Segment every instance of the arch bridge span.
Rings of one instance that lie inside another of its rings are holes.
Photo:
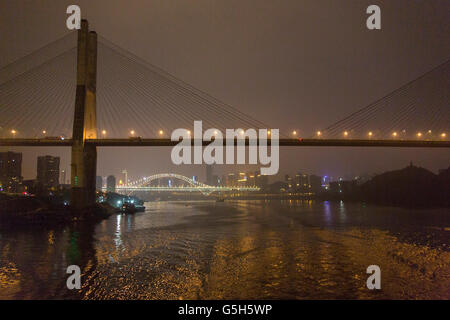
[[[127,184],[115,187],[118,193],[125,193],[129,195],[137,191],[147,191],[170,192],[200,192],[205,195],[208,195],[214,192],[239,191],[258,191],[261,189],[257,186],[247,187],[242,187],[236,186],[232,187],[218,186],[211,186],[194,180],[183,175],[171,173],[162,173],[145,177]],[[165,178],[172,178],[186,182],[189,186],[178,186],[174,187],[170,186],[151,186],[151,182]]]

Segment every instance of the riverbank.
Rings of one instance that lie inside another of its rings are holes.
[[[226,201],[237,200],[260,200],[265,201],[276,200],[287,201],[291,200],[300,201],[332,201],[337,202],[342,201],[356,203],[365,203],[381,207],[389,206],[410,209],[425,209],[446,208],[450,208],[450,203],[441,201],[429,202],[419,202],[407,199],[400,199],[397,201],[390,199],[375,199],[372,197],[359,193],[352,194],[344,193],[325,192],[315,195],[306,195],[293,193],[263,194],[253,194],[241,195],[225,196],[221,197]]]
[[[97,222],[107,218],[116,212],[116,209],[105,203],[95,205],[82,210],[76,210],[67,205],[54,204],[46,198],[42,198],[26,196],[2,194],[0,198],[0,221],[2,224],[15,225],[42,225],[67,224],[78,221],[86,221]]]

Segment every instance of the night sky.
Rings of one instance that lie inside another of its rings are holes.
[[[447,60],[450,56],[450,13],[447,0],[405,1],[319,0],[269,0],[195,0],[164,1],[108,0],[65,1],[61,0],[32,1],[4,0],[0,2],[0,66],[4,66],[67,33],[65,12],[68,5],[77,3],[81,8],[83,17],[89,20],[91,29],[148,61],[192,85],[272,126],[286,131],[297,130],[302,136],[309,136],[318,129],[323,128],[377,99]],[[336,176],[352,176],[400,168],[411,162],[435,171],[450,166],[450,150],[422,149],[281,148],[280,174],[302,172]],[[142,148],[99,148],[98,174],[103,175],[114,174],[118,176],[123,169],[127,169],[131,178],[156,173],[173,172],[204,177],[204,168],[200,166],[173,166],[170,161],[170,148]],[[24,152],[24,178],[35,178],[36,156],[44,154],[62,155],[62,169],[70,167],[70,149],[15,148]],[[382,31],[369,31],[366,27],[366,7],[371,4],[380,5],[382,12]],[[225,166],[215,169],[217,173],[237,171],[238,167]]]

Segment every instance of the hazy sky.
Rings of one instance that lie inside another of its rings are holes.
[[[0,4],[0,66],[4,66],[66,33],[66,9],[69,4],[80,4],[83,16],[89,20],[91,28],[121,46],[192,85],[274,127],[297,130],[306,135],[335,122],[344,116],[366,105],[447,60],[450,56],[450,16],[447,0],[398,0],[394,1],[332,0],[245,0],[149,0],[145,1],[129,0],[42,0],[38,1],[2,0]],[[293,173],[297,171],[338,176],[377,172],[402,167],[411,161],[433,170],[450,166],[450,151],[425,149],[311,148],[284,148],[281,152],[280,173]],[[132,177],[170,171],[188,175],[197,174],[203,176],[204,168],[197,166],[177,167],[170,164],[170,148],[149,149],[145,148],[100,148],[98,171],[100,175],[119,174],[125,167]],[[35,178],[36,156],[40,154],[61,154],[63,167],[70,167],[70,149],[39,149],[24,151],[24,174],[26,178]],[[368,31],[365,25],[367,16],[365,10],[370,3],[380,5],[382,12],[382,31]],[[235,170],[229,166],[222,170]]]

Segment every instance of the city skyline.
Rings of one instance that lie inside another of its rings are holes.
[[[20,179],[24,181],[27,180],[34,180],[44,185],[55,186],[59,185],[70,184],[70,182],[67,178],[67,169],[60,167],[60,158],[53,155],[38,155],[34,162],[37,164],[34,176],[24,176],[22,173],[24,161],[30,161],[30,159],[26,159],[21,152],[15,152],[9,151],[0,153],[5,159],[9,154],[15,159],[19,159],[18,164],[18,172],[16,168],[10,173],[5,166],[1,171],[5,176],[18,176],[14,173],[20,172]],[[223,183],[225,177],[229,175],[243,175],[247,178],[261,171],[257,166],[241,166],[239,170],[236,165],[228,165],[228,171],[215,164],[216,165],[197,165],[196,167],[201,170],[199,174],[187,173],[185,176],[204,183],[208,185],[217,185],[217,179]],[[325,174],[319,174],[299,169],[288,172],[281,172],[273,176],[267,176],[268,183],[281,182],[287,182],[288,177],[295,179],[297,175],[316,176],[322,178],[326,177],[328,183],[343,180],[348,181],[362,179],[365,181],[369,178],[381,173],[397,170],[406,167],[407,163],[402,166],[395,168],[391,168],[382,172],[366,172],[362,174],[339,174],[335,175]],[[104,188],[107,184],[108,177],[114,177],[116,181],[117,186],[126,184],[126,179],[130,183],[152,175],[161,173],[163,172],[153,172],[149,174],[141,174],[128,176],[128,171],[125,167],[117,173],[97,174],[97,178],[102,178],[102,184]],[[438,168],[435,173],[448,169],[448,165],[447,167]],[[409,165],[418,165],[410,160]],[[100,181],[96,180],[96,186],[98,187]],[[169,172],[177,174],[179,172]]]
[[[327,157],[332,151],[313,148],[303,148],[302,162],[298,163],[298,151],[291,151],[280,148],[280,170],[278,174],[270,178],[270,180],[279,180],[286,174],[302,171],[311,174],[325,175],[337,177],[344,176],[358,176],[368,174],[375,174],[404,167],[412,161],[416,165],[426,168],[436,173],[441,169],[447,168],[449,164],[447,150],[427,150],[424,154],[425,158],[416,158],[416,151],[407,149],[386,151],[396,154],[401,154],[405,156],[386,162],[381,158],[375,163],[368,164],[363,161],[354,161],[354,152],[358,153],[361,159],[372,159],[378,155],[379,150],[350,151],[341,158],[319,166],[315,164],[315,157]],[[112,175],[121,176],[124,169],[128,170],[129,176],[136,179],[143,176],[148,176],[156,173],[167,172],[179,173],[188,176],[198,175],[206,180],[205,165],[186,165],[179,167],[167,162],[163,165],[155,165],[146,166],[147,158],[152,159],[157,156],[162,160],[166,157],[170,158],[170,148],[165,147],[166,152],[148,150],[137,148],[132,149],[136,156],[132,163],[124,164],[120,162],[106,163],[101,159],[114,157],[117,151],[99,149],[98,175],[105,176]],[[66,170],[67,177],[70,177],[70,149],[61,152],[55,151],[60,148],[54,148],[47,150],[38,147],[33,149],[20,147],[16,148],[10,148],[0,147],[0,152],[11,151],[23,153],[23,173],[24,179],[34,179],[37,168],[35,159],[41,155],[50,154],[61,158],[61,170]],[[252,171],[257,170],[258,166],[242,165],[216,165],[215,170],[221,175],[230,171]],[[124,153],[128,148],[122,148]],[[308,156],[308,152],[313,154]]]

